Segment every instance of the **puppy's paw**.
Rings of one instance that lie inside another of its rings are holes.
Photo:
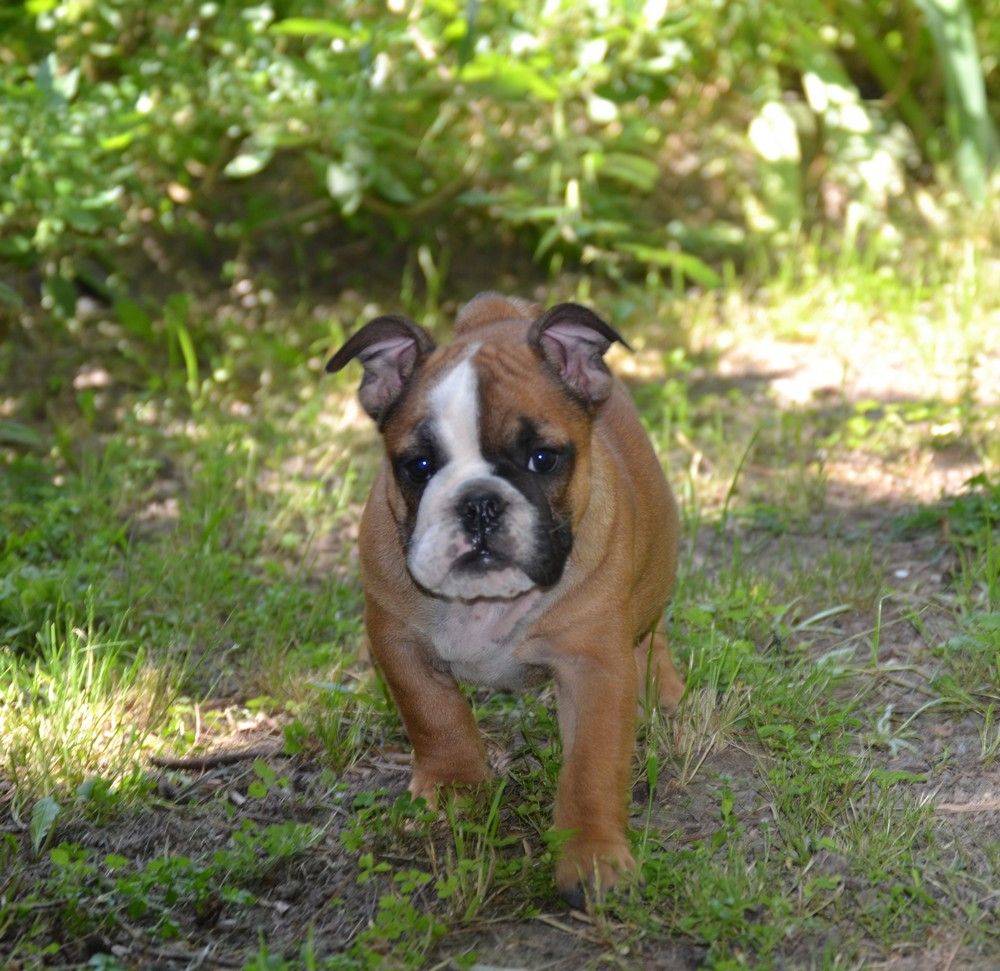
[[[573,909],[584,910],[588,899],[598,899],[611,887],[636,870],[636,864],[625,842],[598,842],[578,840],[572,840],[564,847],[555,871],[555,882],[560,895]]]
[[[471,764],[458,769],[432,771],[415,764],[409,788],[412,798],[424,798],[430,808],[437,809],[440,790],[461,786],[476,786],[488,781],[492,776],[486,764],[479,765]]]

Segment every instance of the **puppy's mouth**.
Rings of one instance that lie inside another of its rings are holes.
[[[489,548],[484,545],[470,550],[460,555],[454,562],[453,568],[470,573],[482,573],[517,566],[510,559],[497,551]]]
[[[514,600],[537,586],[514,559],[494,549],[484,546],[465,551],[453,559],[445,577],[429,592],[451,599],[464,601],[489,600]]]

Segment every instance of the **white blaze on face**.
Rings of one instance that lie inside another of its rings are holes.
[[[477,345],[443,379],[431,393],[430,398],[432,431],[438,444],[447,455],[447,462],[439,472],[447,472],[449,479],[464,482],[476,477],[491,475],[491,469],[481,454],[479,438],[479,416],[478,377],[471,360]]]
[[[482,455],[479,434],[479,410],[478,377],[472,359],[479,345],[473,345],[463,359],[442,378],[429,396],[431,432],[439,449],[441,464],[422,493],[408,555],[408,566],[413,577],[425,588],[440,595],[464,599],[513,597],[531,588],[534,584],[520,568],[511,566],[480,572],[471,572],[455,567],[455,560],[472,550],[472,544],[463,527],[456,502],[468,482],[477,481],[494,492],[508,504],[503,514],[500,533],[506,535],[515,562],[523,562],[532,552],[536,513],[524,496],[505,480],[494,475],[492,468]]]

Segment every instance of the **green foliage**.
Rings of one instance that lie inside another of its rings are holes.
[[[324,682],[312,685],[315,689],[300,707],[300,716],[284,727],[285,748],[291,755],[305,750],[308,740],[315,739],[320,748],[320,756],[333,770],[340,772],[363,756],[378,736],[379,729],[394,719],[394,712],[376,698],[357,686],[343,683]]]
[[[0,258],[46,265],[50,304],[71,314],[76,286],[120,289],[108,275],[108,253],[155,228],[204,250],[337,220],[352,233],[420,240],[442,225],[454,234],[502,227],[555,268],[571,257],[614,275],[640,270],[713,286],[718,278],[706,262],[746,255],[768,241],[788,246],[808,224],[831,220],[853,240],[862,228],[878,229],[904,198],[904,184],[915,159],[941,160],[946,127],[954,131],[959,177],[982,200],[995,148],[974,29],[991,40],[989,10],[925,2],[926,23],[909,4],[698,2],[685,5],[463,4],[451,0],[385,9],[353,0],[330,10],[309,0],[250,6],[229,3],[33,0],[4,11],[0,84],[6,108],[0,121]],[[198,377],[184,326],[174,330],[193,386]],[[945,90],[930,51],[944,64]]]
[[[924,530],[945,528],[949,536],[959,542],[968,544],[986,533],[996,531],[1000,525],[1000,481],[993,481],[985,474],[978,474],[965,483],[965,491],[957,495],[944,498],[937,504],[899,517],[898,528],[906,534],[912,534]]]
[[[0,642],[30,642],[46,621],[54,619],[54,611],[61,599],[80,603],[86,591],[116,559],[126,541],[115,498],[121,488],[140,487],[152,471],[149,465],[128,455],[126,448],[113,446],[100,457],[89,456],[59,485],[53,482],[50,466],[31,452],[13,457],[0,477]],[[73,560],[75,568],[67,572],[64,564]]]
[[[32,809],[30,829],[30,835],[33,850],[37,853],[49,835],[60,810],[58,802],[50,796],[45,796],[37,801]]]
[[[963,0],[916,0],[925,16],[939,54],[946,81],[947,117],[951,137],[955,145],[955,163],[958,176],[968,195],[980,206],[985,200],[989,189],[989,176],[1000,151],[1000,141],[991,115],[981,70],[974,25],[969,9]]]
[[[178,936],[177,916],[186,908],[202,916],[224,905],[247,909],[257,901],[247,887],[307,850],[320,836],[311,826],[292,822],[262,826],[247,821],[232,833],[229,844],[199,859],[178,855],[158,855],[138,865],[115,853],[99,856],[79,843],[61,842],[48,852],[50,869],[31,895],[15,901],[7,916],[14,927],[29,926],[33,910],[55,908],[60,922],[70,933],[84,935],[101,930],[113,932],[120,929],[122,922],[140,921],[163,940]]]
[[[971,614],[966,620],[961,631],[949,639],[937,649],[936,653],[943,663],[943,670],[933,683],[934,689],[948,702],[984,715],[988,720],[992,718],[991,706],[1000,700],[1000,611]]]

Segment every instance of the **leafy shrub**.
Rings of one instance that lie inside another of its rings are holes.
[[[969,121],[961,106],[982,92],[971,13],[986,44],[996,38],[987,3],[957,4],[954,31],[941,33],[937,0],[909,4],[794,2],[572,4],[437,0],[414,6],[395,0],[385,9],[354,0],[336,6],[301,0],[246,5],[198,0],[30,0],[3,13],[0,71],[5,110],[0,121],[0,258],[46,262],[50,279],[96,275],[86,260],[153,227],[210,246],[217,237],[239,241],[334,220],[353,234],[418,239],[435,227],[518,236],[545,260],[583,259],[613,274],[637,268],[709,284],[716,278],[704,260],[744,256],[762,242],[787,244],[817,219],[844,226],[849,237],[883,223],[921,163],[939,161],[950,138],[958,148],[961,175],[980,165],[980,193],[997,143],[987,114]],[[947,83],[942,83],[928,22],[935,30]],[[958,83],[952,66],[962,57],[966,66]]]

